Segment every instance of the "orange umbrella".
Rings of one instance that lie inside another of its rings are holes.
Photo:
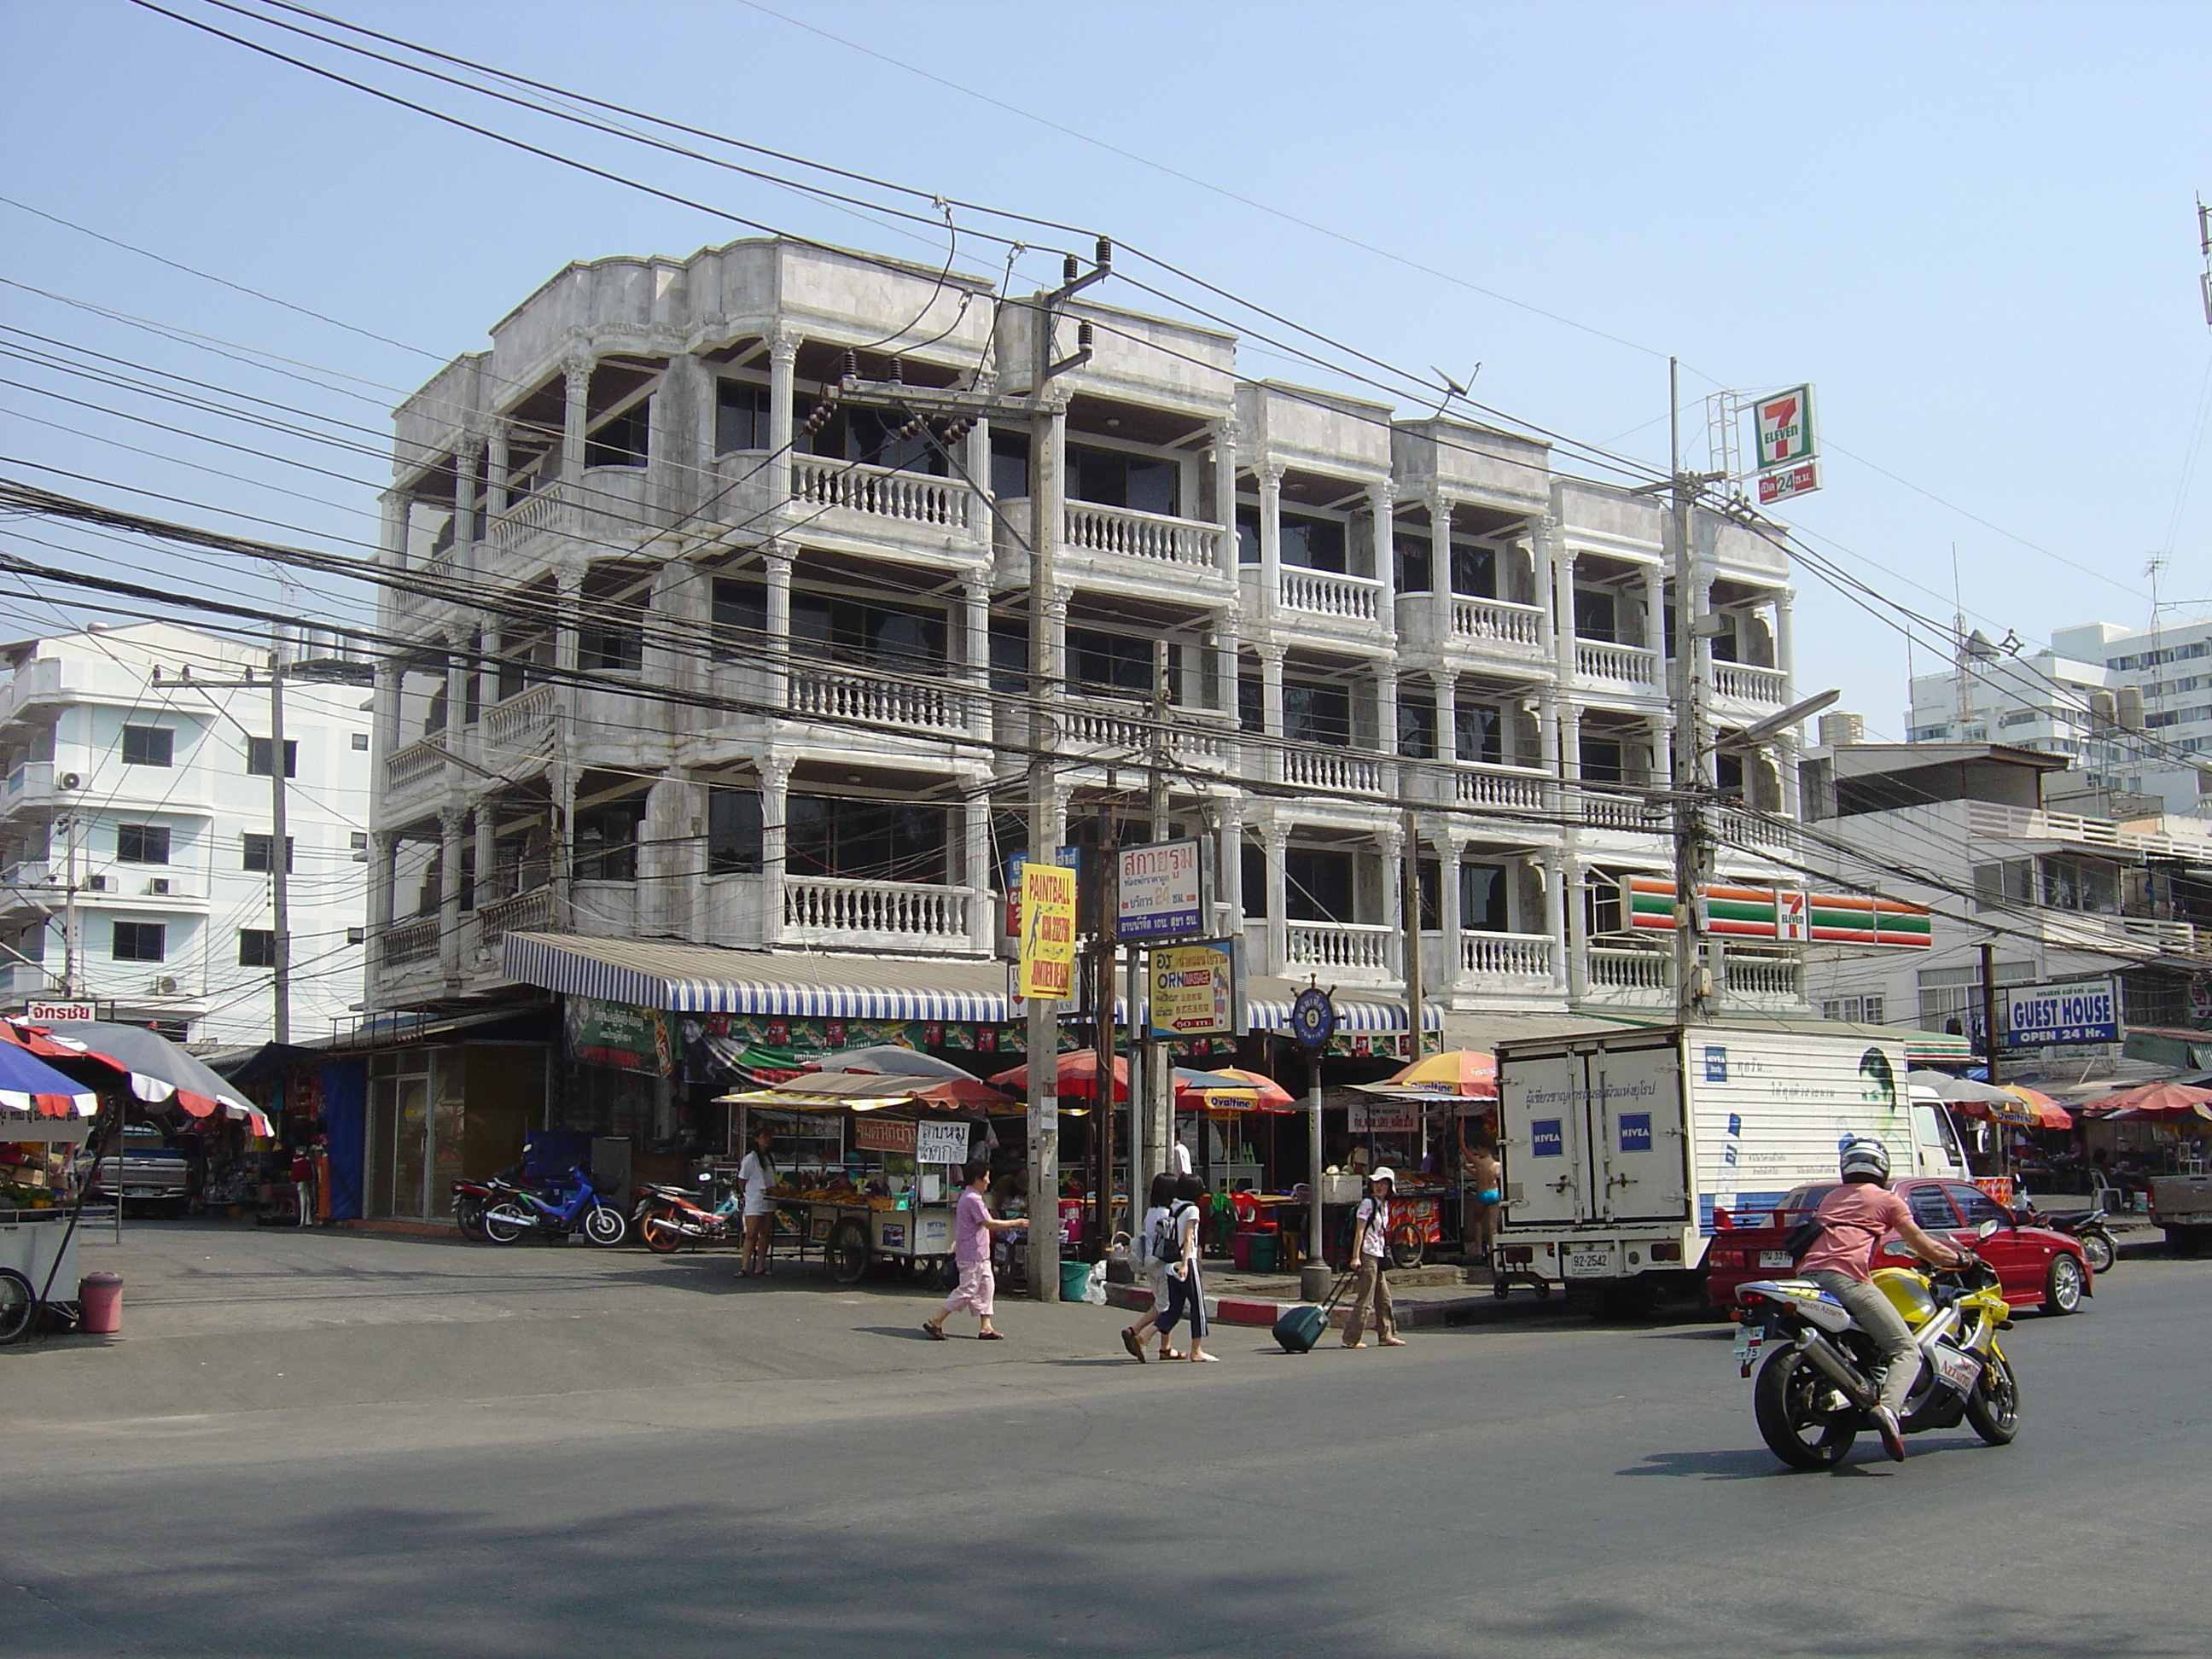
[[[1388,1087],[1478,1097],[1496,1096],[1496,1055],[1480,1050],[1455,1050],[1426,1056],[1409,1063],[1386,1080]]]
[[[2123,1091],[2083,1105],[2080,1109],[2087,1115],[2103,1116],[2124,1110],[2132,1117],[2177,1116],[2197,1112],[2197,1109],[2212,1103],[2212,1090],[2162,1081]]]
[[[2074,1119],[2068,1110],[2047,1095],[2022,1085],[1999,1085],[1999,1086],[2023,1101],[2036,1115],[2036,1127],[2046,1129],[2072,1128]]]
[[[1057,1058],[1055,1094],[1094,1100],[1097,1094],[1097,1054],[1095,1049],[1083,1048],[1060,1054]],[[1026,1096],[1029,1086],[1029,1068],[1026,1064],[992,1076],[989,1082],[1012,1092]],[[1116,1054],[1114,1063],[1114,1097],[1118,1103],[1128,1100],[1128,1073],[1126,1057]]]
[[[1258,1109],[1264,1110],[1279,1110],[1293,1109],[1297,1103],[1291,1095],[1269,1077],[1252,1070],[1232,1066],[1212,1067],[1213,1075],[1240,1079],[1256,1090]]]

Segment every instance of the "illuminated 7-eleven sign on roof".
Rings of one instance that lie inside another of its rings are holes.
[[[1895,901],[1856,894],[1824,895],[1789,889],[1753,888],[1713,884],[1704,887],[1708,932],[1713,935],[1783,942],[1849,944],[1926,950],[1932,945],[1932,921],[1927,909]],[[1674,932],[1676,927],[1674,884],[1665,877],[1627,876],[1619,879],[1627,929],[1634,933]]]
[[[1810,459],[1818,454],[1812,416],[1810,386],[1807,384],[1758,400],[1753,404],[1756,425],[1757,470],[1761,471]]]

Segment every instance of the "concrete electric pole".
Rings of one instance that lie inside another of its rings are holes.
[[[1672,562],[1674,598],[1672,777],[1675,919],[1674,959],[1676,1020],[1686,1025],[1711,1018],[1716,1001],[1712,972],[1706,960],[1707,924],[1702,895],[1711,879],[1715,852],[1706,816],[1713,787],[1711,747],[1706,736],[1705,675],[1698,652],[1703,598],[1698,585],[1692,507],[1703,479],[1682,471],[1677,363],[1669,358],[1669,398]]]

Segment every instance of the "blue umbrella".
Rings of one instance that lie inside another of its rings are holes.
[[[37,1058],[15,1042],[0,1042],[0,1109],[27,1115],[51,1118],[93,1116],[97,1109],[97,1094]]]

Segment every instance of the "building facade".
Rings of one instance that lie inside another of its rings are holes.
[[[0,710],[0,1007],[72,997],[95,1001],[120,1018],[158,1023],[198,1045],[265,1042],[271,1033],[274,976],[272,713],[266,650],[165,623],[142,623],[20,641],[7,647]],[[287,682],[284,696],[294,1039],[306,1042],[349,1029],[357,1018],[363,990],[373,720],[365,684]]]

